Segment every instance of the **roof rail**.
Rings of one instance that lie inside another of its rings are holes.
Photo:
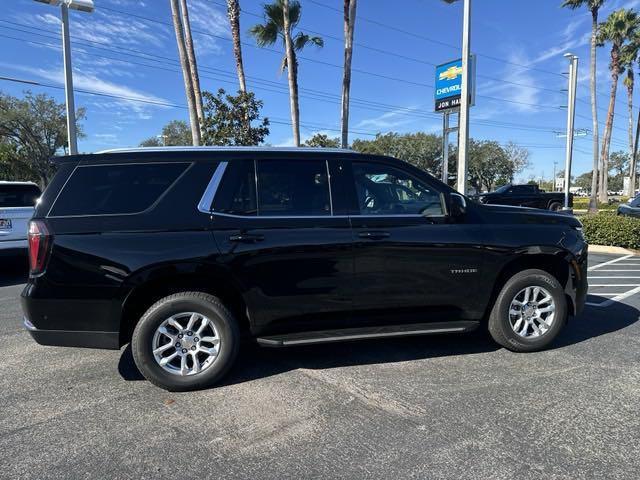
[[[126,153],[149,152],[187,152],[210,151],[232,151],[275,152],[285,152],[308,151],[328,153],[356,153],[351,149],[311,147],[272,147],[250,146],[201,146],[197,147],[189,146],[172,146],[170,147],[145,147],[123,148],[112,149],[95,152],[97,154]]]

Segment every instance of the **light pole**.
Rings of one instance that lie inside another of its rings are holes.
[[[69,154],[74,155],[78,153],[75,109],[72,68],[68,10],[71,9],[91,13],[94,9],[94,5],[93,0],[34,0],[38,2],[61,7],[62,34],[65,86],[66,111],[67,115],[67,129],[69,149]]]
[[[469,124],[470,90],[469,86],[470,80],[470,58],[471,0],[464,0],[462,51],[462,68],[463,72],[461,86],[461,97],[459,119],[458,173],[457,176],[457,190],[463,194],[467,193],[468,149],[469,133]]]
[[[567,134],[565,168],[565,174],[564,183],[565,197],[563,211],[571,211],[569,204],[572,156],[573,151],[576,94],[577,82],[578,56],[568,53],[564,55],[570,61],[569,76],[568,99]]]

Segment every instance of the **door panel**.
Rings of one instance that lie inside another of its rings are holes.
[[[222,255],[218,261],[224,262],[242,288],[255,333],[262,334],[332,328],[338,328],[347,324],[352,305],[353,253],[351,225],[347,216],[333,216],[329,181],[333,182],[325,160],[296,160],[291,161],[267,160],[232,162],[214,202],[213,223],[214,236]]]
[[[257,218],[246,220],[214,215],[214,235],[222,255],[220,260],[228,266],[244,289],[245,300],[250,309],[253,323],[260,331],[277,333],[285,329],[306,330],[336,328],[347,321],[351,307],[351,289],[353,277],[353,261],[351,229],[348,218],[267,219]]]
[[[358,209],[366,215],[353,215],[351,219],[354,235],[355,277],[354,288],[354,322],[396,323],[472,319],[479,318],[481,306],[476,297],[476,285],[482,273],[481,232],[472,223],[453,223],[434,199],[440,199],[438,185],[426,176],[420,177],[391,165],[353,162],[353,175]],[[394,191],[406,191],[401,195],[389,196],[389,188],[380,189],[394,184]],[[394,216],[390,211],[402,211]],[[371,180],[378,185],[369,185]]]

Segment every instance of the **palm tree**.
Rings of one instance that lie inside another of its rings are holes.
[[[621,54],[621,62],[626,71],[626,76],[623,82],[627,88],[629,124],[628,129],[630,151],[631,157],[629,167],[629,176],[630,180],[628,193],[632,196],[635,192],[635,182],[636,162],[638,134],[640,133],[640,112],[638,116],[635,138],[634,140],[633,98],[635,79],[635,72],[634,68],[640,52],[640,33],[636,33],[623,48]]]
[[[608,183],[608,165],[610,145],[615,109],[618,79],[623,70],[620,55],[624,42],[633,37],[638,27],[638,17],[635,11],[631,10],[621,9],[610,14],[606,21],[600,24],[598,32],[598,45],[602,46],[606,42],[611,43],[611,57],[610,68],[612,80],[609,105],[601,152],[601,163],[599,200],[606,203],[608,199],[607,191]]]
[[[324,44],[322,37],[312,36],[299,32],[293,35],[293,31],[300,21],[301,7],[299,0],[277,0],[273,3],[263,5],[265,23],[254,25],[249,32],[256,39],[256,43],[262,47],[274,44],[280,38],[285,46],[285,55],[281,64],[281,71],[287,69],[290,95],[290,102],[292,125],[295,146],[300,146],[298,86],[298,69],[297,52],[301,51],[309,43],[321,48]]]
[[[227,0],[227,13],[229,20],[231,29],[236,67],[239,84],[239,89],[242,93],[246,93],[246,83],[244,71],[240,35],[240,8],[238,0]]]
[[[196,146],[200,145],[201,138],[199,121],[196,108],[194,89],[192,76],[188,58],[183,25],[180,16],[180,12],[178,0],[170,0],[173,21],[180,61],[182,69],[185,86],[185,92],[187,99],[192,135],[193,145]]]
[[[344,61],[343,81],[342,86],[341,113],[341,144],[342,148],[348,148],[349,103],[351,76],[351,69],[353,46],[353,40],[356,15],[356,6],[357,0],[344,0],[344,32],[345,38]]]
[[[196,57],[194,47],[190,23],[187,0],[180,0],[180,5],[187,57],[189,65],[189,69],[192,81],[195,106],[198,119],[198,126],[201,136],[201,127],[203,120],[203,103]]]
[[[593,127],[593,169],[591,195],[589,205],[589,211],[593,212],[597,211],[597,198],[598,182],[599,160],[599,130],[597,106],[597,86],[596,82],[597,76],[597,49],[598,15],[601,8],[605,0],[565,0],[561,6],[576,9],[585,6],[591,12],[592,20],[590,63],[590,78],[591,104]]]

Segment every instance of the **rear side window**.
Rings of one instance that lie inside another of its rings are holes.
[[[76,168],[53,205],[49,216],[68,216],[111,215],[139,213],[151,207],[187,168],[188,163],[149,163],[145,164],[128,164],[85,166]]]
[[[257,166],[258,216],[314,216],[331,215],[331,204],[327,165],[325,161],[309,160],[261,160],[256,162]]]
[[[4,184],[0,184],[0,208],[7,207],[33,207],[41,194],[40,188],[35,185]]]

